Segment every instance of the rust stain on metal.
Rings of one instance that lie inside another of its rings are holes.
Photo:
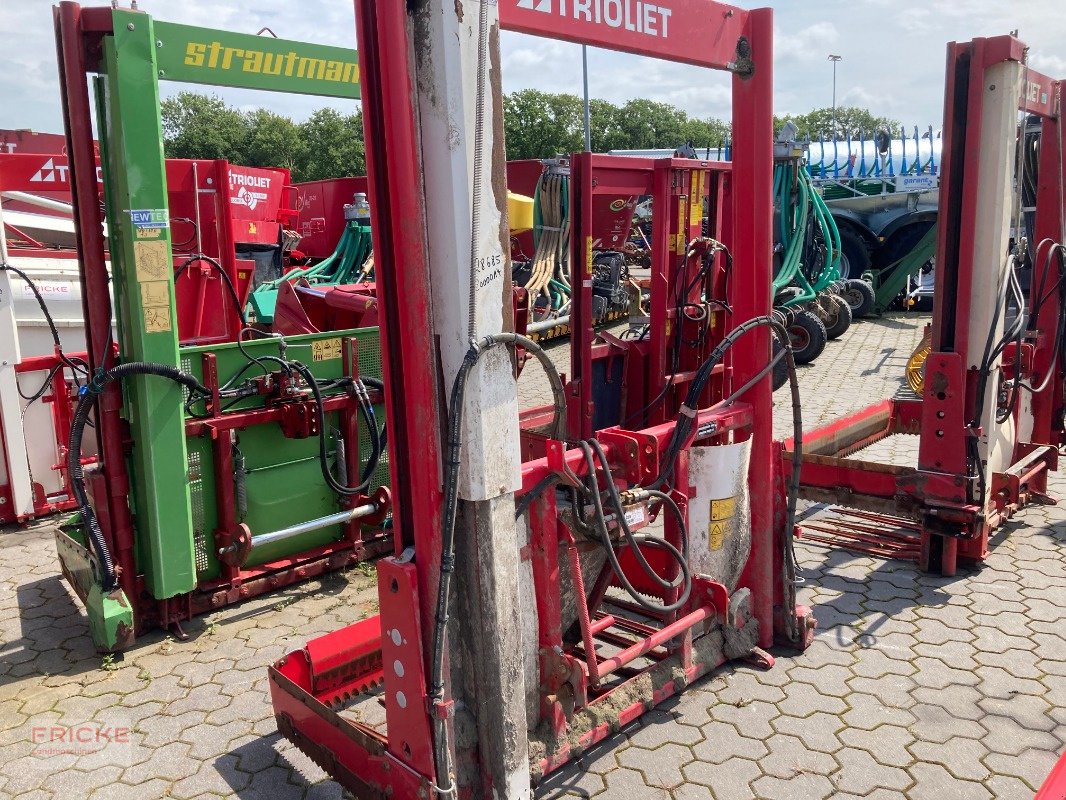
[[[934,393],[945,392],[949,387],[949,380],[945,372],[935,371],[926,377],[929,382],[929,389]]]
[[[457,19],[461,24],[464,17],[464,12],[463,7],[462,0],[455,0],[454,7]]]

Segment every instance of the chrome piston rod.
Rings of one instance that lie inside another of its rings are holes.
[[[252,548],[258,547],[271,543],[284,540],[333,525],[344,523],[371,515],[378,511],[378,505],[374,503],[368,503],[341,512],[314,519],[272,532],[259,535],[253,535],[251,541]],[[218,552],[224,555],[225,547]]]

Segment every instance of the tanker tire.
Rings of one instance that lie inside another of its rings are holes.
[[[849,329],[853,320],[851,307],[846,300],[837,295],[828,295],[825,304],[830,310],[829,319],[825,324],[828,340],[836,340]]]
[[[841,255],[839,264],[840,278],[845,279],[858,279],[867,270],[871,268],[871,256],[864,239],[848,227],[842,226],[839,230],[841,245]]]
[[[865,318],[872,315],[875,302],[875,295],[872,287],[867,281],[859,279],[849,279],[843,292],[843,296],[851,309],[853,320]]]
[[[813,362],[822,352],[826,346],[827,338],[826,328],[815,313],[808,311],[801,311],[796,314],[794,323],[789,329],[794,355],[794,359],[797,364],[807,364]]]

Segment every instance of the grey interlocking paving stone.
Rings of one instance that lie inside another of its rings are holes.
[[[620,767],[606,775],[607,787],[603,794],[598,796],[604,800],[631,800],[636,797],[645,798],[649,800],[670,800],[670,795],[665,789],[648,785],[644,780],[640,772]]]
[[[894,725],[904,727],[915,722],[915,716],[905,708],[890,704],[881,696],[853,692],[847,695],[846,700],[850,708],[841,718],[844,723],[850,727],[868,730],[872,730],[884,724]]]
[[[818,689],[822,693],[837,697],[841,697],[848,692],[847,680],[853,675],[848,668],[832,664],[819,663],[809,666],[801,663],[791,667],[788,671],[790,678],[797,682],[810,684]],[[789,690],[786,695],[793,694]]]
[[[49,775],[42,785],[43,788],[60,796],[75,797],[87,794],[98,788],[110,785],[117,781],[122,772],[122,768],[115,765],[107,765],[91,770],[63,770]]]
[[[765,739],[744,736],[730,723],[714,721],[703,726],[702,731],[705,739],[691,748],[696,760],[710,764],[722,764],[737,756],[756,761],[770,754]]]
[[[933,705],[941,707],[957,718],[969,720],[981,720],[986,714],[977,703],[983,696],[979,687],[963,685],[955,685],[940,689],[935,689],[920,687],[914,690],[911,694],[918,705]]]
[[[980,783],[959,780],[950,774],[943,766],[933,763],[920,763],[913,766],[909,771],[916,783],[908,792],[908,800],[982,800],[993,797],[992,793]]]
[[[887,767],[876,762],[872,755],[862,750],[850,749],[839,752],[835,757],[841,767],[832,780],[840,792],[852,792],[858,796],[866,796],[877,789],[904,791],[914,782],[911,776],[903,769],[895,767]]]
[[[776,731],[800,738],[808,748],[829,754],[838,753],[844,746],[836,734],[846,726],[844,722],[837,716],[820,712],[804,718],[785,716],[781,716],[772,721],[772,725]],[[711,733],[705,731],[711,741]]]
[[[685,723],[683,714],[666,712],[657,709],[644,715],[641,721],[641,726],[628,734],[631,746],[652,750],[668,743],[692,745],[703,740],[699,727]]]
[[[1027,729],[1050,731],[1055,727],[1048,714],[1052,707],[1043,697],[1035,694],[1024,694],[1024,688],[1004,696],[987,696],[978,701],[979,705],[987,714],[1012,718]]]
[[[803,717],[819,712],[823,712],[831,714],[841,714],[847,710],[847,705],[840,697],[821,692],[812,685],[804,683],[797,683],[789,687],[786,693],[786,699],[778,704],[780,711],[790,715]]]
[[[980,677],[973,671],[955,667],[952,661],[926,657],[922,656],[912,662],[918,671],[912,676],[915,682],[928,688],[941,689],[957,685],[977,685],[980,681]]]
[[[629,747],[617,754],[617,760],[621,767],[640,771],[647,785],[671,789],[685,782],[685,778],[681,771],[683,766],[695,759],[691,749],[679,744],[665,744],[654,750],[649,750],[636,746]]]
[[[919,670],[914,664],[890,657],[886,652],[875,646],[862,646],[855,652],[858,657],[855,663],[849,668],[854,677],[880,678],[886,676],[908,677]]]
[[[908,767],[914,760],[907,748],[911,744],[918,738],[907,728],[889,725],[883,725],[870,732],[855,728],[846,728],[838,732],[838,736],[846,746],[864,750],[870,754],[880,763],[887,766]]]
[[[1019,778],[1005,775],[992,775],[984,784],[987,789],[992,792],[995,800],[1032,800],[1034,790]]]
[[[600,794],[606,789],[606,785],[601,775],[586,769],[583,760],[579,758],[577,762],[566,766],[550,775],[537,787],[536,796],[545,800],[552,800],[565,797],[577,797],[590,798]]]
[[[831,780],[823,775],[811,774],[798,774],[787,779],[765,774],[752,782],[752,786],[761,800],[817,800],[830,797],[835,791]]]
[[[158,777],[176,782],[190,773],[192,763],[189,758],[190,745],[176,741],[152,749],[142,748],[144,756],[141,762],[125,768],[121,780],[125,783],[137,785]]]
[[[954,737],[959,736],[976,739],[981,736],[983,728],[977,721],[958,718],[939,705],[921,704],[914,706],[911,710],[917,720],[908,728],[918,739],[935,743],[943,743]]]
[[[832,775],[839,767],[837,761],[831,756],[810,747],[799,737],[783,734],[776,734],[764,742],[770,751],[768,756],[760,759],[760,767],[765,774],[787,779],[803,774]]]
[[[251,782],[253,777],[234,768],[238,759],[229,755],[222,755],[210,761],[201,762],[198,771],[174,783],[171,789],[171,795],[182,800],[194,798],[203,793],[208,792],[224,796],[231,796],[244,790]],[[285,778],[287,773],[282,773]]]
[[[686,783],[676,788],[671,792],[673,800],[714,800],[714,796],[709,788],[696,783]]]
[[[735,757],[721,764],[713,764],[706,762],[696,761],[689,764],[682,770],[688,781],[709,787],[717,800],[728,800],[754,797],[750,783],[764,774],[757,763],[743,758]]]
[[[162,778],[157,778],[135,785],[124,783],[112,783],[95,789],[88,796],[90,800],[146,800],[146,798],[164,798],[170,787],[170,781]]]
[[[976,781],[984,783],[990,775],[988,768],[982,762],[989,752],[984,743],[978,740],[955,737],[943,743],[924,741],[915,742],[909,748],[919,761],[936,763],[945,767],[957,779]]]
[[[293,777],[290,770],[280,766],[273,766],[258,772],[252,776],[246,790],[247,794],[254,797],[275,798],[279,800],[299,800],[304,796],[305,786],[289,781]]]
[[[783,712],[775,704],[759,701],[753,701],[740,706],[722,703],[714,705],[710,708],[711,717],[716,720],[734,725],[742,735],[754,737],[767,737],[773,734],[773,729],[769,722]]]
[[[1056,753],[1039,750],[1029,749],[1016,756],[1008,756],[998,753],[993,753],[986,757],[985,763],[990,772],[1020,778],[1034,791],[1038,788],[1057,761]]]

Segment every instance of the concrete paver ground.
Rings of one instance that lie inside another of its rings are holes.
[[[950,578],[919,574],[909,565],[798,543],[803,580],[800,600],[814,607],[819,623],[815,645],[802,655],[781,654],[773,671],[725,667],[542,783],[537,797],[595,797],[601,800],[715,800],[839,798],[969,800],[983,798],[1030,798],[1066,743],[1066,510],[1065,506],[1029,508],[995,537],[994,553],[983,568]],[[49,523],[0,532],[0,797],[39,798],[325,798],[342,796],[340,788],[277,734],[269,703],[265,666],[303,641],[374,613],[374,577],[354,569],[200,618],[186,626],[191,639],[181,643],[161,633],[145,634],[122,659],[103,660],[92,649],[83,612],[60,578]],[[857,324],[802,374],[805,427],[810,428],[898,391],[906,359],[920,338],[926,316],[896,315]],[[92,722],[131,730],[129,738],[89,752],[48,754],[41,740],[51,726]],[[519,384],[524,403],[544,400],[532,366]],[[775,433],[790,433],[789,408],[783,401],[775,411]],[[1066,479],[1053,476],[1052,491],[1066,498]],[[565,370],[566,345],[553,347],[553,355]]]

